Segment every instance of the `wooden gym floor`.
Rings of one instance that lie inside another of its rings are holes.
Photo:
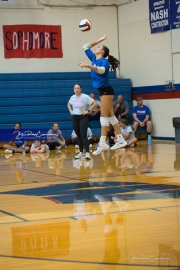
[[[147,146],[147,141],[140,141],[135,149],[130,148],[125,150],[107,152],[101,155],[95,156],[89,161],[73,159],[75,152],[75,148],[68,148],[67,151],[57,152],[53,151],[49,154],[34,155],[4,154],[4,150],[0,149],[0,269],[4,270],[9,269],[17,270],[40,269],[78,269],[82,270],[103,269],[130,269],[134,270],[159,269],[180,269],[180,145],[174,142],[154,141],[152,146]]]

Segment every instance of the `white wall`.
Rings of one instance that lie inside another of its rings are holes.
[[[150,34],[149,17],[149,0],[140,0],[127,5],[119,7],[120,40],[121,58],[121,73],[123,77],[128,77],[132,78],[132,82],[134,87],[139,86],[160,85],[165,84],[165,81],[172,79],[171,64],[171,46],[170,31],[154,34]]]
[[[119,6],[120,53],[121,65],[121,75],[125,78],[131,78],[133,87],[144,86],[164,85],[165,88],[166,81],[171,80],[174,76],[175,83],[180,83],[180,53],[174,54],[171,53],[171,32],[169,31],[155,34],[151,34],[149,23],[149,0],[138,0],[126,5]],[[174,129],[172,125],[172,118],[180,116],[179,103],[179,99],[157,99],[155,100],[144,100],[144,103],[150,107],[152,115],[152,120],[154,125],[153,130],[153,135],[160,137],[174,137]],[[119,0],[118,5],[128,1]],[[133,105],[137,105],[135,101]],[[172,62],[173,64],[173,70],[172,67]]]
[[[110,49],[112,53],[115,57],[118,57],[117,31],[116,8],[114,7],[97,7],[85,9],[85,8],[60,8],[38,7],[35,0],[26,0],[26,6],[23,8],[24,1],[16,0],[19,8],[3,8],[0,6],[0,60],[1,63],[0,68],[0,73],[21,72],[43,72],[84,71],[78,67],[78,61],[88,61],[83,51],[82,46],[86,43],[94,40],[100,37],[106,33],[109,38],[105,43]],[[9,24],[37,24],[58,25],[62,25],[62,36],[63,58],[53,59],[4,59],[3,36],[2,29],[2,25],[7,25]],[[85,18],[88,18],[92,23],[92,30],[88,32],[81,32],[78,27],[80,21]],[[66,4],[70,1],[46,1],[44,0],[41,2],[54,4],[59,3]],[[103,1],[106,2],[110,5],[111,1]],[[97,4],[98,1],[92,1],[93,3]],[[98,3],[101,4],[102,0]]]

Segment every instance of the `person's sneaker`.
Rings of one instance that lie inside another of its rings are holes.
[[[90,160],[91,158],[90,159],[90,154],[88,153],[86,153],[86,160]]]
[[[61,146],[56,146],[56,150],[61,150]]]
[[[122,148],[126,146],[127,144],[128,143],[124,140],[120,141],[122,142],[116,142],[110,149],[110,150],[114,150]]]
[[[79,145],[75,145],[75,148],[79,148]]]
[[[61,145],[61,149],[63,149],[63,150],[67,148],[67,145],[63,144],[65,145]]]
[[[93,155],[97,155],[105,151],[109,150],[109,146],[106,144],[102,145],[98,145],[94,152],[93,151]]]
[[[136,146],[133,144],[132,144],[128,147],[133,148]]]
[[[129,147],[129,148],[133,148],[137,147],[137,144],[135,142],[133,145],[132,143]]]
[[[13,153],[13,151],[8,149],[6,149],[5,152],[6,153],[11,154],[9,153]]]
[[[84,156],[82,152],[81,152],[77,155],[73,157],[76,159],[84,158]]]
[[[90,143],[89,148],[92,148],[92,144],[91,145]]]

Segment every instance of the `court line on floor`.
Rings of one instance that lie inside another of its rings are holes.
[[[69,260],[54,259],[50,258],[36,258],[28,257],[16,256],[6,255],[0,254],[0,257],[3,258],[19,259],[30,260],[45,261],[54,262],[71,263],[87,264],[100,265],[107,265],[124,266],[130,266],[147,267],[152,267],[167,268],[167,265],[161,265],[157,264],[153,265],[145,264],[139,264],[131,263],[133,264],[121,263],[111,263],[101,262],[87,261]],[[168,265],[168,267],[174,267],[174,265]],[[180,266],[176,266],[176,268],[179,268]]]
[[[29,220],[19,217],[19,219],[23,221],[21,222],[34,222],[45,221],[61,219],[69,219],[78,220],[73,216],[62,216],[64,217],[60,216],[62,217],[47,218],[31,220]],[[123,212],[120,213],[127,213],[139,211],[144,211],[151,210],[160,212],[162,211],[158,209],[164,208],[162,209],[169,208],[173,208],[179,206],[180,206],[180,203],[179,205],[173,206],[164,206],[151,208],[139,209],[130,210]],[[5,224],[22,223],[20,222],[3,222],[5,223],[0,223],[0,225]],[[109,212],[106,214],[117,214],[121,212],[118,211],[114,211],[116,212]],[[104,213],[98,213],[97,216],[104,215]],[[87,213],[87,216],[95,215],[94,214],[90,214],[88,215]],[[16,216],[12,214],[10,214],[16,217],[18,217],[19,216]],[[0,210],[1,213],[3,211],[1,210]],[[6,213],[8,213],[7,211]]]
[[[67,178],[65,179],[58,179],[58,181],[67,181],[68,178],[68,180],[77,181],[85,182],[89,181],[89,178],[85,178],[83,179],[77,178],[61,175],[60,174],[59,178]],[[44,172],[40,172],[40,171],[26,169],[27,171],[31,171],[37,173],[53,176],[58,177],[54,174]],[[49,180],[41,182],[36,182],[38,185],[39,183],[42,184],[48,182],[54,183],[53,182],[57,183],[57,177],[56,180]],[[116,175],[111,176],[113,175],[111,175],[107,176],[107,180],[110,177],[113,182],[112,178],[115,178],[121,176],[118,174]],[[14,186],[16,185],[17,187],[17,183],[13,184],[8,184],[0,185],[0,187],[3,186],[1,187],[8,186]],[[35,183],[33,180],[32,182],[24,183],[23,184],[23,185],[28,184],[32,184],[32,183],[36,184]],[[96,179],[96,177],[90,177],[91,181],[93,179]],[[126,176],[137,175],[135,174],[129,174]],[[147,172],[143,175],[149,174],[151,172]],[[141,183],[144,184],[151,184],[148,182],[146,183]],[[158,171],[158,173],[162,173],[162,171]],[[174,186],[176,183],[177,182],[173,182]],[[169,172],[171,171],[167,171],[165,172]],[[157,173],[157,171],[154,172]],[[178,176],[173,176],[176,177]],[[151,173],[153,173],[152,171]],[[115,179],[114,181],[116,181]],[[123,180],[122,182],[124,182]],[[163,172],[164,174],[164,171]]]
[[[29,221],[25,219],[16,215],[5,211],[0,209],[0,212],[9,216],[11,216],[15,218],[19,219],[25,222],[27,222]],[[1,224],[1,223],[0,222],[0,224]]]

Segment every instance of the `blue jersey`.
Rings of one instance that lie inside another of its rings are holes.
[[[21,135],[21,130],[14,130],[13,133],[13,137],[12,135],[11,141],[13,141],[16,145],[17,147],[21,147],[24,143],[24,139]],[[19,137],[20,135],[20,139]]]
[[[92,70],[91,69],[92,85],[93,87],[98,88],[108,87],[110,84],[108,79],[108,75],[110,66],[110,64],[108,60],[104,58],[99,58],[101,59],[96,60],[96,57],[90,49],[86,49],[85,52],[87,56],[91,61],[92,62],[92,66],[103,67],[105,68],[105,73],[101,74],[98,73]]]
[[[146,115],[150,115],[150,112],[149,107],[148,107],[145,105],[144,104],[142,108],[141,108],[137,106],[136,105],[133,109],[133,112],[131,113],[136,113],[137,117],[141,122],[144,121],[144,120],[146,116]]]

